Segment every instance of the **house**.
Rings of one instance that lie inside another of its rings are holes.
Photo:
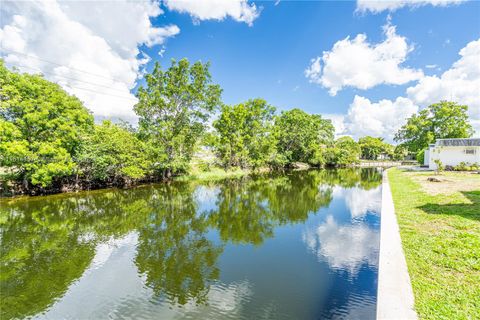
[[[424,165],[429,167],[429,169],[435,170],[437,167],[434,161],[438,158],[444,166],[457,166],[462,162],[471,164],[476,163],[480,164],[480,138],[463,138],[459,139],[438,139],[435,144],[430,144],[429,147],[425,152]]]

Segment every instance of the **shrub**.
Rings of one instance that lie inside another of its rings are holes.
[[[479,164],[477,163],[473,163],[471,164],[467,162],[461,162],[456,166],[455,165],[454,170],[457,171],[475,171],[479,169]]]
[[[424,163],[425,150],[423,150],[419,151],[416,155],[416,158],[417,162],[421,165],[425,164]]]
[[[435,163],[437,167],[436,172],[438,174],[443,171],[444,171],[444,166],[441,160],[439,159],[435,159],[434,162]]]

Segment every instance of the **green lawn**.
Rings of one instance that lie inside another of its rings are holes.
[[[202,180],[215,180],[227,178],[234,178],[247,175],[251,172],[247,170],[233,169],[228,171],[220,168],[215,167],[205,171],[198,170],[197,168],[192,168],[188,174],[182,175],[175,177],[175,180],[179,181]]]
[[[465,173],[444,173],[438,176],[443,182],[429,182],[425,179],[434,173],[409,172],[398,169],[389,169],[388,174],[409,271],[415,296],[415,306],[420,319],[480,319],[480,175]]]

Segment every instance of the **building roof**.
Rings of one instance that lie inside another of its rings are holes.
[[[436,144],[436,146],[480,146],[480,138],[461,138],[457,139],[437,139]]]

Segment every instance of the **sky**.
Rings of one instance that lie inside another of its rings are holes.
[[[209,62],[213,81],[223,88],[222,100],[228,104],[236,104],[252,98],[264,98],[280,111],[298,108],[332,119],[338,136],[349,135],[355,138],[366,135],[379,136],[391,142],[395,133],[405,122],[408,117],[431,104],[446,99],[468,105],[471,122],[476,131],[475,136],[480,136],[480,0],[325,1],[169,0],[157,1],[119,1],[2,1],[0,8],[0,54],[8,67],[16,67],[22,72],[41,73],[81,99],[98,120],[110,118],[136,122],[133,106],[136,102],[135,92],[156,61],[166,68],[172,59],[187,58],[191,61]]]

